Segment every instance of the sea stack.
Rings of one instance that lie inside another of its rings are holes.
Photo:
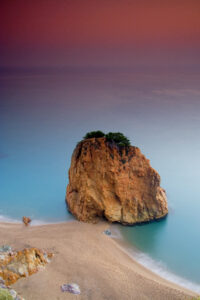
[[[105,136],[98,138],[92,138],[86,139],[78,143],[72,155],[71,164],[69,171],[69,183],[67,187],[66,200],[69,210],[78,220],[86,222],[97,222],[99,218],[105,218],[111,222],[119,222],[123,224],[133,224],[150,221],[162,218],[167,215],[168,210],[166,194],[163,188],[160,187],[160,176],[150,165],[149,160],[143,155],[138,147],[132,146],[122,146],[112,141],[108,141]]]

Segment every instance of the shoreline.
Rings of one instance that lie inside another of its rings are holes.
[[[147,254],[143,252],[138,249],[132,244],[127,241],[126,240],[118,229],[114,228],[114,235],[112,230],[113,224],[111,224],[111,236],[116,242],[123,252],[124,252],[129,256],[137,263],[139,264],[146,269],[146,270],[151,272],[162,279],[187,290],[191,291],[200,295],[200,285],[176,274],[169,270],[168,270],[164,264],[159,262],[154,259],[153,259]]]
[[[194,299],[198,294],[166,279],[160,276],[137,261],[127,250],[126,243],[122,240],[107,236],[101,233],[111,225],[103,221],[97,224],[82,223],[75,220],[70,221],[25,227],[22,223],[14,223],[0,222],[0,235],[2,244],[8,244],[17,249],[31,246],[46,249],[51,251],[55,254],[53,259],[49,266],[43,271],[24,279],[20,280],[12,286],[27,300],[31,299],[35,300],[39,297],[46,299],[62,299],[67,295],[60,292],[59,285],[64,284],[68,276],[70,283],[76,281],[84,292],[79,298],[82,299],[107,299],[110,290],[105,291],[105,286],[109,287],[115,295],[109,299],[137,299],[138,295],[142,300],[147,296],[152,295],[149,299],[168,299],[169,294],[172,299]],[[48,278],[50,283],[55,276],[61,279],[54,288],[55,298],[51,298],[51,293],[44,278]],[[63,261],[67,262],[68,270],[63,269]],[[33,294],[30,296],[31,290],[37,290],[37,295]],[[73,257],[77,265],[72,264],[70,257]],[[74,299],[74,295],[68,294],[69,299]],[[43,281],[43,292],[39,287]],[[105,270],[106,272],[107,281],[105,281]],[[56,270],[55,269],[55,260],[57,261]],[[135,291],[136,297],[131,294]],[[78,265],[82,269],[79,271]],[[98,292],[94,290],[98,287]],[[64,271],[65,276],[62,276]]]
[[[163,266],[159,267],[157,267],[158,263],[157,261],[152,259],[151,257],[144,253],[140,251],[131,244],[130,244],[124,240],[116,237],[113,238],[119,248],[137,264],[141,266],[143,268],[153,276],[159,277],[159,281],[164,280],[164,282],[176,288],[184,289],[185,291],[189,291],[195,293],[199,296],[200,294],[200,285],[198,285],[188,280],[183,277],[179,276],[172,272],[166,269],[165,270]],[[143,262],[143,258],[144,259],[148,260],[148,262]],[[163,272],[164,273],[166,274],[162,276]],[[157,268],[159,268],[158,272]],[[142,257],[142,259],[139,258]]]
[[[58,221],[46,221],[42,219],[31,219],[31,223],[30,226],[35,226],[50,225],[66,223],[70,222],[75,221],[75,218],[72,217],[72,218],[68,220]],[[2,223],[9,224],[15,224],[17,225],[22,224],[22,218],[20,219],[15,219],[8,216],[0,215],[0,224],[4,224]]]

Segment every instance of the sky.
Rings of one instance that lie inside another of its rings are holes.
[[[200,39],[200,0],[194,0],[106,0],[7,0],[0,0],[0,66],[8,67],[55,66],[126,66],[143,65],[147,66],[158,65],[185,65],[194,66],[199,65]]]

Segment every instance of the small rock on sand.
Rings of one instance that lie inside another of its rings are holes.
[[[25,225],[28,226],[31,221],[31,219],[29,217],[23,216],[22,220]]]
[[[111,235],[111,231],[108,229],[103,232],[105,235],[106,235],[110,236]]]
[[[63,284],[61,287],[61,291],[64,292],[68,292],[74,294],[79,294],[81,293],[80,289],[78,285],[74,283],[70,283],[72,284]]]

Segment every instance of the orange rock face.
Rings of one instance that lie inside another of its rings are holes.
[[[66,200],[70,212],[79,220],[86,222],[96,222],[99,218],[103,217],[112,222],[119,222],[125,224],[132,224],[154,220],[164,217],[168,212],[167,200],[165,192],[160,186],[160,176],[150,165],[150,163],[141,152],[139,148],[133,146],[120,148],[114,143],[109,143],[103,138],[92,138],[80,142],[74,150],[69,171],[69,183],[67,187]]]
[[[17,280],[23,277],[26,277],[35,273],[49,262],[52,256],[52,254],[50,253],[46,253],[36,248],[26,248],[26,249],[16,252],[4,252],[6,253],[1,252],[0,259],[0,277],[1,277],[5,280],[5,284],[8,285],[15,283]]]

